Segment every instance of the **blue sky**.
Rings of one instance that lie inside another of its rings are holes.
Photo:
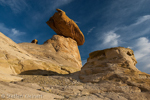
[[[106,49],[107,48],[120,46],[124,47],[128,47],[134,50],[135,56],[138,62],[136,66],[138,69],[144,72],[150,73],[150,0],[0,0],[0,31],[17,43],[24,42],[30,42],[34,39],[37,39],[39,42],[39,44],[43,44],[46,40],[51,38],[55,33],[46,23],[52,15],[56,12],[56,8],[59,8],[65,11],[68,16],[75,21],[83,33],[85,37],[85,41],[84,45],[80,46],[79,47],[80,52],[83,63],[84,64],[89,56],[89,53],[98,50]]]

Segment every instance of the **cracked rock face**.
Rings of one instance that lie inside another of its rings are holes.
[[[85,41],[84,35],[83,34],[76,23],[65,14],[65,12],[59,9],[55,9],[59,12],[57,12],[48,20],[50,21],[45,22],[59,35],[63,35],[61,36],[69,37],[73,39],[77,42],[78,45],[83,45]]]

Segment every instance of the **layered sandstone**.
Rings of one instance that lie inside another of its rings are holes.
[[[17,100],[14,95],[24,95],[19,99],[23,100],[30,99],[24,96],[32,94],[37,95],[31,99],[46,100],[53,100],[57,99],[66,100],[149,100],[150,96],[149,94],[150,90],[150,75],[142,72],[138,70],[135,66],[137,62],[131,49],[120,47],[118,47],[92,52],[89,57],[86,64],[82,67],[81,71],[79,71],[81,67],[77,66],[82,64],[81,63],[76,41],[70,38],[62,37],[64,36],[55,35],[50,39],[46,41],[43,45],[40,45],[32,43],[23,43],[17,44],[7,37],[1,33],[0,34],[0,87],[0,100],[11,100],[13,99]],[[22,74],[17,76],[13,74]],[[8,98],[7,94],[12,96]],[[21,82],[13,82],[21,80]],[[26,75],[30,73],[32,75]],[[68,74],[66,75],[60,75],[62,74]]]
[[[47,43],[43,45],[40,45],[32,43],[23,43],[17,44],[14,42],[9,38],[4,35],[5,34],[0,33],[0,46],[1,44],[0,51],[0,67],[1,71],[0,72],[1,76],[0,79],[2,80],[7,79],[3,76],[9,77],[10,73],[11,75],[24,74],[35,74],[40,75],[59,74],[67,74],[75,72],[80,70],[81,68],[81,60],[77,45],[76,41],[73,41],[75,40],[69,38],[65,38],[62,36],[55,36],[52,38],[58,38],[55,40],[56,39],[52,39],[52,43]],[[8,81],[13,81],[9,79],[13,79],[13,78],[8,78],[7,77]],[[14,79],[15,80],[17,80],[17,78],[15,76]],[[60,48],[57,52],[58,47],[60,47]],[[63,43],[60,41],[63,40]],[[18,78],[19,81],[21,78]],[[71,50],[74,49],[75,51]]]
[[[58,35],[54,35],[51,39],[49,39],[43,43],[45,44],[43,45],[47,46],[52,45],[55,50],[62,58],[67,59],[67,60],[72,62],[73,64],[73,61],[75,65],[74,66],[78,67],[76,68],[81,68],[82,66],[82,64],[80,54],[78,47],[77,42],[71,38]],[[63,64],[65,64],[65,62],[60,62]]]
[[[50,63],[54,65],[61,66],[63,71],[63,69],[66,70],[68,69],[69,74],[70,73],[75,72],[75,69],[79,71],[81,69],[82,65],[80,54],[78,48],[76,41],[71,38],[69,38],[62,36],[58,35],[54,35],[51,39],[49,39],[46,41],[45,41],[43,45],[40,45],[28,43],[19,43],[18,45],[28,52],[29,53],[36,58],[40,60],[47,61],[49,61],[46,63]],[[57,68],[56,70],[58,70]]]
[[[76,40],[77,44],[79,45],[83,45],[83,44],[85,41],[84,35],[83,34],[76,23],[71,19],[67,16],[65,12],[59,9],[55,9],[59,12],[57,12],[48,20],[50,21],[45,22],[59,35],[61,35],[66,37],[70,37],[75,40]]]
[[[135,66],[137,62],[134,56],[134,54],[132,50],[128,48],[120,47],[116,47],[114,48],[113,48],[102,50],[97,51],[90,53],[87,62],[82,68],[79,76],[82,81],[85,82],[100,83],[104,81],[119,82],[122,84],[129,86],[132,86],[138,88],[142,91],[150,91],[150,75],[145,73],[138,70]]]

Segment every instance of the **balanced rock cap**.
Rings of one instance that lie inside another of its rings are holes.
[[[45,22],[59,35],[63,35],[61,36],[69,37],[73,39],[77,42],[78,45],[83,45],[85,41],[84,35],[83,34],[76,23],[65,14],[65,12],[60,9],[55,9],[59,12],[57,12],[48,20],[50,21]]]
[[[34,39],[34,41],[33,39],[31,43],[33,43],[38,44],[38,40],[36,39]]]

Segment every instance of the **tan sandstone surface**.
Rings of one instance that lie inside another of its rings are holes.
[[[78,52],[79,54],[77,47],[70,44],[77,44],[73,39],[64,37],[63,36],[55,35],[50,39],[46,41],[43,45],[40,45],[32,43],[23,43],[17,44],[7,37],[1,33],[0,34],[0,81],[0,100],[150,100],[150,75],[140,71],[135,66],[137,62],[134,56],[134,53],[131,49],[122,47],[108,48],[110,49],[100,50],[90,53],[86,64],[80,69],[80,67],[74,67],[81,64],[79,59]],[[61,66],[69,63],[73,65],[67,69],[68,67]],[[71,59],[64,59],[69,57]],[[67,42],[71,40],[73,42]],[[74,69],[77,68],[77,70]]]
[[[150,94],[149,96],[150,90],[150,75],[142,72],[138,70],[135,66],[137,62],[131,49],[121,47],[112,48],[103,50],[101,50],[90,53],[89,57],[86,64],[82,67],[81,71],[65,75],[53,73],[54,74],[36,75],[18,75],[14,77],[22,77],[22,81],[18,82],[3,82],[6,80],[0,80],[0,100],[14,100],[25,100],[29,99],[36,100],[149,100],[150,98]],[[35,60],[39,59],[39,61],[47,59],[42,54],[38,55],[30,52],[33,50],[40,52],[40,50],[43,51],[42,48],[45,50],[44,46],[45,45],[51,44],[53,40],[48,40],[44,45],[40,45],[29,43],[25,43],[18,45],[13,42],[13,46],[9,47],[6,42],[6,44],[2,46],[5,52],[6,47],[14,50],[13,47],[16,46],[15,50],[19,50],[23,52],[22,56],[20,58],[23,56],[25,58],[29,57],[28,59],[32,57],[29,61]],[[1,46],[7,40],[8,43],[12,42],[10,39],[3,35],[1,35],[1,41],[2,39]],[[4,66],[10,63],[3,61],[5,61],[3,56],[1,56],[1,64],[0,68],[2,68],[2,63]],[[12,55],[14,55],[11,59],[14,61],[19,54],[14,51]],[[24,47],[24,50],[18,46],[22,46],[27,46],[32,48],[30,51]],[[9,70],[4,73],[9,73],[13,70],[8,67]],[[6,54],[10,55],[10,51]],[[41,59],[37,58],[41,56]],[[36,46],[37,48],[32,49]],[[28,56],[24,55],[28,54]],[[20,98],[18,99],[18,95]],[[13,63],[10,64],[13,65]],[[34,65],[30,66],[31,67]],[[41,66],[36,66],[39,67]]]
[[[3,75],[9,75],[6,77],[8,77],[11,73],[12,75],[23,74],[35,74],[39,75],[44,74],[44,75],[49,74],[67,74],[75,72],[80,70],[82,65],[81,64],[81,60],[77,45],[76,41],[75,41],[72,39],[61,36],[55,35],[52,39],[52,43],[45,43],[44,45],[40,45],[32,43],[20,43],[19,45],[14,42],[9,38],[4,35],[5,34],[0,33],[0,46],[1,44],[0,51],[0,70],[1,68],[0,74]],[[9,80],[7,81],[12,81],[10,80],[14,78],[6,78]],[[0,77],[2,79],[6,79],[1,76]],[[15,76],[14,79],[16,80],[18,79],[16,77]],[[65,42],[61,43],[62,39]],[[19,81],[21,78],[18,78]],[[62,48],[62,52],[61,50]]]
[[[80,54],[78,48],[78,46],[75,40],[71,39],[71,38],[58,35],[54,35],[51,39],[49,39],[46,41],[45,41],[43,45],[40,45],[28,43],[19,43],[18,45],[21,47],[33,56],[40,60],[42,60],[48,63],[51,63],[55,65],[62,66],[62,71],[63,69],[67,71],[67,69],[69,73],[75,72],[75,71],[79,71],[81,69],[82,65]],[[69,68],[73,68],[71,69],[69,71]],[[58,70],[57,68],[56,70]],[[74,69],[74,71],[72,70]]]
[[[78,45],[83,45],[85,41],[84,35],[83,34],[76,23],[66,15],[66,13],[60,9],[55,9],[59,12],[57,12],[49,19],[50,20],[46,22],[58,35],[62,35],[66,37],[70,37],[75,40],[76,40]]]

